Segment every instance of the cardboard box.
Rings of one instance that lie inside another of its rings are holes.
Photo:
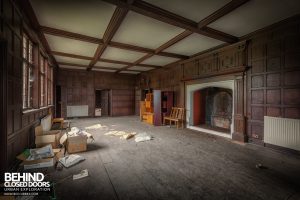
[[[43,131],[41,126],[37,126],[35,129],[35,143],[37,148],[40,147],[42,147],[48,144],[51,144],[52,146],[52,148],[56,148],[59,146],[60,142],[59,142],[61,135],[62,135],[60,130],[57,130]]]
[[[33,160],[26,161],[28,160],[23,161],[23,163],[22,163],[24,166],[24,170],[40,168],[48,167],[52,167],[54,166],[54,162],[55,162],[54,158],[47,158],[43,159]]]
[[[54,166],[55,162],[57,162],[60,158],[64,157],[65,149],[63,148],[56,148],[58,149],[53,149],[54,155],[54,157],[47,158],[35,160],[25,160],[28,158],[28,154],[27,150],[26,150],[17,156],[18,159],[22,161],[24,161],[20,164],[23,165],[25,170],[28,169],[33,169],[46,167],[50,167]]]
[[[84,134],[83,136],[79,135],[80,136],[74,136],[68,137],[67,142],[66,148],[67,148],[68,153],[73,153],[86,151],[87,149],[87,138]]]

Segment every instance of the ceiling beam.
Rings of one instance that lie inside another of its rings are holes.
[[[103,40],[101,39],[96,38],[80,34],[62,30],[54,28],[44,26],[40,26],[41,29],[44,34],[54,35],[57,36],[76,40],[97,44],[104,44]],[[145,53],[154,53],[161,56],[171,57],[176,58],[185,59],[189,58],[189,57],[185,55],[175,54],[176,53],[163,52],[155,53],[155,50],[143,47],[136,46],[134,45],[126,44],[118,42],[110,41],[107,46],[115,47],[116,48],[128,50]]]
[[[77,40],[91,43],[98,44],[102,44],[104,40],[80,34],[71,32],[58,29],[44,26],[40,26],[41,31],[45,34],[47,34],[62,37]]]
[[[128,10],[127,8],[123,8],[117,7],[114,12],[112,17],[105,32],[103,36],[103,44],[99,44],[92,60],[89,65],[87,69],[89,70],[92,69],[92,68],[101,56],[103,53],[116,32],[120,26],[123,20],[128,12]]]
[[[207,25],[213,22],[232,11],[250,0],[233,0],[204,19],[197,23],[157,7],[142,1],[135,1],[139,6],[134,7],[131,5],[126,5],[120,1],[114,0],[108,0],[109,2],[113,2],[120,6],[125,6],[132,10],[137,11],[141,11],[139,13],[159,20],[182,28],[186,28],[186,30],[165,43],[159,47],[155,50],[155,54],[159,54],[164,50],[187,37],[195,32],[209,37],[213,36],[212,38],[216,39],[230,43],[234,42],[238,40],[238,38],[214,29],[207,27]],[[148,58],[150,58],[153,54],[151,55],[150,53],[133,63],[136,65]],[[135,65],[129,65],[117,71],[118,72],[127,69]],[[166,65],[165,67],[168,67],[179,62],[180,60]],[[157,18],[160,14],[163,20]],[[199,31],[194,28],[200,29],[200,33]]]
[[[78,64],[66,62],[58,62],[59,65],[73,66],[78,67],[86,68],[87,66],[88,65]],[[119,69],[117,68],[108,67],[98,66],[94,66],[94,68],[100,69],[115,70],[115,71]],[[142,72],[141,70],[127,70],[127,71]]]
[[[146,55],[142,57],[133,63],[131,63],[131,64],[119,69],[119,70],[116,71],[116,73],[118,73],[124,70],[128,70],[130,67],[136,66],[145,60],[153,56],[153,54],[146,54]]]
[[[118,64],[129,65],[133,65],[133,63],[121,61],[119,61],[108,59],[100,58],[99,61],[111,63]],[[162,67],[162,66],[147,64],[136,64],[136,66],[147,67],[155,68],[157,69]]]
[[[232,0],[232,1],[228,3],[221,8],[216,11],[202,20],[198,23],[198,28],[203,28],[211,23],[212,23],[222,17],[231,12],[237,8],[241,6],[250,0]]]
[[[178,15],[148,3],[140,0],[137,0],[130,4],[120,0],[104,0],[106,1],[121,7],[126,8],[133,11],[138,13],[155,19],[187,30],[196,33],[219,40],[229,43],[233,43],[238,41],[238,38],[234,36],[224,33],[220,31],[214,31],[210,29],[207,31],[206,29],[198,28],[198,23]]]
[[[94,58],[92,57],[91,57],[79,55],[72,54],[55,51],[52,51],[52,54],[55,55],[60,56],[73,58],[87,60],[91,60]]]
[[[152,54],[156,54],[162,56],[169,57],[184,59],[186,59],[190,57],[188,56],[174,53],[166,52],[158,52],[156,53],[155,50],[143,47],[141,47],[133,45],[127,44],[116,42],[111,41],[110,43],[109,41],[109,46],[121,49],[129,50],[134,51],[145,53]]]
[[[66,57],[81,59],[87,60],[91,60],[94,58],[92,57],[85,56],[79,55],[66,53],[54,51],[52,51],[53,56],[54,55]],[[115,64],[129,65],[133,65],[133,63],[122,61],[113,60],[109,59],[100,58],[99,60],[98,58],[98,61],[110,63]],[[148,67],[157,68],[155,69],[160,68],[162,67],[160,66],[155,65],[141,64],[137,64],[137,66]]]
[[[118,73],[123,70],[125,70],[131,67],[136,66],[137,66],[142,62],[147,59],[151,57],[155,54],[164,53],[162,51],[176,43],[181,40],[192,34],[193,33],[187,30],[183,32],[174,37],[168,41],[157,48],[154,52],[155,53],[150,53],[144,56],[133,63],[122,68],[115,73]],[[187,59],[185,58],[180,58],[180,60]]]

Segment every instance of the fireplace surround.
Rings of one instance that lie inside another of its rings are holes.
[[[229,138],[232,138],[234,123],[233,117],[234,109],[234,80],[227,80],[225,81],[211,82],[191,84],[186,86],[186,114],[187,128],[207,133],[221,136]]]

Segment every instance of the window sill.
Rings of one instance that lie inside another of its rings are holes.
[[[54,107],[54,105],[51,105],[47,106],[39,108],[31,109],[22,111],[22,114],[25,115],[31,114],[37,112],[38,112],[45,109],[49,108]]]

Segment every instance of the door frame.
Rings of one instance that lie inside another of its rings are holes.
[[[111,89],[103,88],[95,88],[94,91],[94,117],[95,117],[96,101],[96,91],[100,91],[107,90],[108,92],[108,109],[107,107],[108,111],[108,115],[106,116],[112,116],[112,111],[111,113],[112,109],[111,96],[112,96],[111,93],[112,90]],[[102,98],[102,93],[101,96]]]

